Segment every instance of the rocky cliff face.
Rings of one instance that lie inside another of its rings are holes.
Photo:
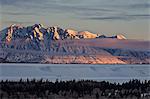
[[[12,25],[4,30],[0,31],[0,61],[3,62],[21,62],[30,63],[34,62],[39,63],[76,63],[76,64],[80,63],[85,64],[83,63],[94,64],[135,64],[150,63],[150,47],[149,49],[150,42],[148,41],[127,40],[123,35],[118,35],[110,37],[108,37],[104,35],[100,35],[96,34],[86,31],[79,32],[71,29],[62,29],[58,27],[50,27],[46,28],[41,24],[36,24],[32,26],[23,27],[18,25]]]

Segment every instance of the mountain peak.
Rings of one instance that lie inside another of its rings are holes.
[[[31,27],[36,27],[40,29],[45,27],[41,24],[35,24]]]
[[[96,38],[97,36],[97,34],[89,32],[90,31],[82,31],[77,34],[81,36],[84,38]]]
[[[120,34],[116,35],[116,38],[119,39],[126,39],[126,37],[124,35]]]
[[[121,34],[115,35],[117,36],[108,37],[102,34],[101,36],[101,34],[97,34],[87,31],[79,31],[79,32],[75,30],[71,29],[67,28],[69,29],[64,29],[60,28],[57,26],[50,27],[46,28],[41,24],[35,24],[31,26],[24,27],[18,24],[12,24],[11,26],[1,31],[0,36],[1,34],[0,40],[7,41],[5,42],[10,43],[12,39],[13,40],[20,38],[20,39],[25,38],[29,38],[33,40],[33,39],[44,40],[46,38],[50,38],[50,40],[56,40],[63,39],[61,40],[68,39],[85,39],[102,38],[107,38],[122,39],[126,39],[125,36],[124,36]]]

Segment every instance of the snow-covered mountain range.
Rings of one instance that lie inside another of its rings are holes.
[[[55,26],[46,28],[41,24],[34,24],[36,25],[24,27],[19,25],[12,25],[0,31],[0,61],[3,62],[23,62],[27,63],[31,62],[42,63],[78,63],[99,64],[131,64],[138,63],[136,64],[146,63],[150,63],[150,42],[148,41],[129,40],[124,36],[120,34],[115,36],[108,37],[103,34],[98,34],[92,33],[88,31],[76,31],[72,29],[63,29]]]

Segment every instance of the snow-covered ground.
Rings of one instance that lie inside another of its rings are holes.
[[[28,78],[34,78],[41,79],[39,78],[48,79],[54,82],[56,79],[63,80],[70,80],[74,79],[78,80],[83,79],[96,80],[100,81],[102,80],[106,80],[114,82],[121,82],[126,81],[131,79],[150,80],[150,65],[94,65],[88,64],[90,65],[84,64],[0,64],[0,79],[6,80],[5,79],[13,80],[17,80],[21,78],[25,79]]]

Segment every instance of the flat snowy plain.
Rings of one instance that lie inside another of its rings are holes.
[[[0,64],[0,79],[3,80],[9,79],[10,80],[19,80],[20,78],[25,79],[30,78],[28,79],[32,79],[34,78],[39,79],[43,78],[44,79],[48,79],[51,81],[56,81],[56,79],[61,80],[72,80],[74,79],[79,80],[83,79],[87,80],[93,80],[100,81],[104,80],[114,82],[119,82],[119,83],[130,80],[130,79],[149,80],[150,80],[150,65],[100,65],[82,64]]]

